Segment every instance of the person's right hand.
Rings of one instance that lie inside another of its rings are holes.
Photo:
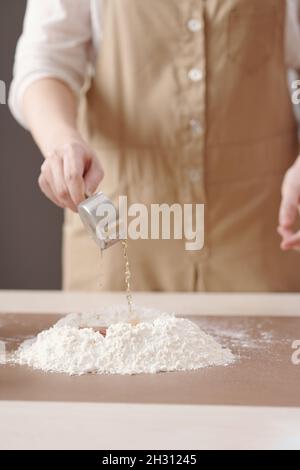
[[[282,186],[282,197],[279,216],[279,220],[278,233],[282,236],[281,249],[286,250],[293,249],[299,251],[300,247],[300,230],[295,230],[294,226],[299,216],[300,198],[300,157],[298,157],[294,164],[289,168],[285,175]]]
[[[58,206],[64,208],[68,208],[76,212],[78,204],[84,200],[86,195],[90,195],[95,192],[104,175],[103,170],[95,154],[80,137],[70,139],[62,145],[56,146],[45,158],[45,160],[41,167],[41,171],[38,182],[40,188],[45,195]]]

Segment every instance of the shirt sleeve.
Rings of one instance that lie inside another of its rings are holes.
[[[286,32],[285,37],[286,59],[286,63],[289,68],[300,70],[300,0],[286,0],[287,9],[286,16]]]
[[[22,112],[22,98],[27,87],[34,82],[42,78],[57,78],[65,82],[77,95],[84,82],[92,54],[92,32],[90,4],[90,0],[28,0],[24,23],[23,32],[17,44],[13,77],[9,95],[9,106],[15,118],[26,128],[26,122]]]

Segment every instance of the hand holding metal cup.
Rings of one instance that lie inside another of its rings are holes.
[[[102,192],[98,192],[81,203],[78,207],[78,212],[81,219],[88,232],[101,250],[104,250],[118,242],[121,241],[119,230],[119,218],[117,210],[111,200]]]

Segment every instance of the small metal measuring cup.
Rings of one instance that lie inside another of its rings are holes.
[[[78,211],[80,217],[87,230],[101,250],[106,249],[121,240],[120,235],[120,225],[118,212],[113,203],[103,192],[96,193],[79,204]]]

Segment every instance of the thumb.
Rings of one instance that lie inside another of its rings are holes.
[[[96,190],[98,187],[104,176],[104,173],[102,167],[100,163],[95,156],[91,159],[91,163],[89,167],[84,176],[85,186],[85,191],[88,196],[92,195]]]
[[[298,212],[299,193],[296,187],[291,187],[288,189],[283,190],[282,198],[279,215],[279,224],[283,227],[290,227],[295,223]]]

